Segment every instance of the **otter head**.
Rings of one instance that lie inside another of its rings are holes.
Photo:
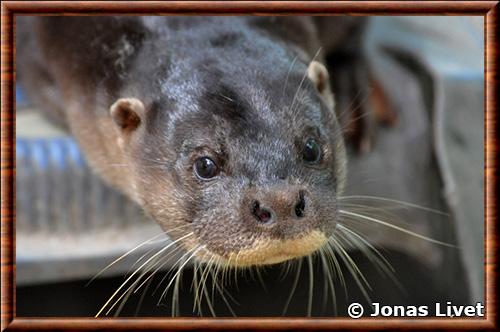
[[[155,99],[128,97],[117,100],[111,108],[110,113],[119,131],[119,144],[134,169],[133,184],[140,202],[170,236],[200,260],[237,266],[272,264],[307,255],[321,248],[335,229],[337,212],[337,194],[342,190],[345,158],[342,137],[332,107],[332,99],[328,85],[328,73],[323,65],[313,60],[308,66],[298,64],[291,66],[289,60],[278,75],[254,71],[231,67],[186,65],[186,71],[181,70],[182,63],[171,67],[167,76],[158,87],[162,97]],[[199,68],[195,72],[188,68]]]

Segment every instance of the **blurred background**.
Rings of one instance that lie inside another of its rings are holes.
[[[394,267],[401,288],[380,274],[361,253],[353,249],[351,255],[372,285],[371,298],[384,304],[419,305],[450,301],[457,304],[473,304],[484,299],[483,136],[484,51],[483,17],[371,17],[365,42],[372,70],[388,95],[392,106],[399,113],[396,126],[379,129],[373,151],[364,155],[353,153],[349,156],[349,167],[347,195],[366,195],[388,197],[448,212],[448,217],[410,208],[394,211],[408,229],[456,245],[460,248],[445,248],[383,228],[370,227],[363,232],[377,248],[384,248],[384,254]],[[154,242],[135,251],[87,285],[88,281],[117,257],[162,231],[159,226],[144,216],[139,208],[99,180],[89,169],[75,141],[43,118],[23,95],[22,85],[16,87],[16,158],[17,162],[16,195],[17,203],[16,250],[17,316],[93,316],[122,282],[137,261],[151,250],[164,246],[166,242]],[[294,274],[280,281],[280,268],[270,267],[262,271],[263,281],[244,277],[238,286],[228,286],[228,291],[241,303],[233,308],[241,316],[279,316],[294,283]],[[315,280],[313,315],[321,316],[344,315],[348,303],[365,301],[355,282],[347,278],[348,297],[339,292],[335,311],[332,303],[322,306],[324,278],[318,269]],[[131,296],[120,315],[169,316],[171,304],[167,299],[158,304],[159,293],[145,291]],[[309,272],[304,268],[299,275],[299,285],[290,304],[288,315],[304,316]],[[193,315],[192,289],[187,286],[180,292],[181,315]],[[231,315],[219,298],[214,300],[220,316]],[[193,271],[189,269],[183,275],[183,282],[189,286]]]

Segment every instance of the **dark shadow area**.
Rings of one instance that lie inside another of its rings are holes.
[[[352,253],[352,257],[369,282],[373,291],[367,291],[373,302],[378,302],[384,305],[411,305],[415,306],[428,305],[429,315],[433,315],[435,303],[450,301],[455,305],[467,304],[467,297],[463,287],[448,287],[455,290],[451,293],[445,293],[434,284],[431,277],[434,272],[426,268],[410,257],[393,251],[387,251],[385,255],[389,259],[395,270],[395,277],[405,290],[401,291],[395,283],[377,271],[371,263],[358,252]],[[125,279],[121,277],[97,279],[86,287],[88,280],[23,287],[17,287],[17,317],[34,316],[38,317],[51,316],[94,316]],[[261,271],[262,283],[256,275],[239,275],[237,287],[233,281],[225,289],[239,304],[228,299],[234,311],[239,317],[250,316],[281,316],[284,307],[293,285],[296,273],[294,269],[281,281],[282,266],[272,266]],[[161,293],[170,280],[166,277],[156,292],[153,292],[166,273],[156,275],[146,292],[144,287],[130,297],[122,309],[120,316],[171,316],[172,291],[167,292],[163,300],[158,304]],[[316,258],[314,269],[312,316],[335,316],[331,296],[331,291],[325,292],[323,275],[320,260]],[[356,302],[362,303],[367,313],[369,307],[365,298],[345,266],[341,266],[346,282],[348,298],[338,280],[335,285],[338,316],[347,316],[347,305]],[[299,278],[298,286],[293,296],[286,314],[288,316],[306,316],[309,294],[309,272],[305,260]],[[181,316],[198,316],[193,311],[194,295],[191,283],[193,276],[193,269],[189,268],[184,271],[179,295]],[[213,298],[213,305],[218,316],[232,316],[216,289]],[[204,316],[210,316],[210,311],[204,298],[202,308]],[[212,296],[212,282],[207,280],[207,293]],[[325,307],[324,295],[328,296]]]

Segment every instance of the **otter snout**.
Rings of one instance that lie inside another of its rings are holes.
[[[274,223],[280,223],[297,221],[307,216],[309,206],[308,206],[306,198],[308,196],[307,191],[301,188],[295,188],[286,187],[282,188],[274,188],[261,192],[253,194],[253,196],[249,203],[249,210],[254,219],[259,223],[265,225],[270,225]]]

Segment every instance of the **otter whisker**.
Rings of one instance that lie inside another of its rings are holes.
[[[120,301],[120,304],[117,309],[113,315],[114,317],[118,317],[120,314],[125,304],[128,300],[128,299],[132,293],[133,289],[131,288],[124,293],[126,294],[124,298]],[[135,285],[135,282],[134,283]]]
[[[180,269],[175,280],[173,292],[172,297],[172,306],[171,315],[172,317],[177,316],[179,316],[180,313],[179,308],[179,299],[178,295],[179,289],[179,284],[182,277],[182,275],[183,269]]]
[[[222,299],[231,313],[233,317],[236,317],[236,315],[229,302],[224,294],[224,289],[220,287],[220,286],[217,282],[216,275],[212,273],[212,281],[215,285]],[[228,297],[233,301],[236,302],[232,296],[228,293],[227,292]],[[210,271],[213,272],[213,271],[214,270]]]
[[[255,271],[257,275],[257,277],[261,285],[266,293],[268,293],[268,289],[267,288],[260,272],[261,272],[261,269],[257,266],[255,266]]]
[[[427,207],[411,203],[390,198],[374,196],[360,195],[351,195],[347,196],[338,197],[339,201],[345,200],[358,199],[365,200],[380,201],[393,203],[402,205],[408,207],[414,208],[433,213],[445,216],[450,216],[450,214],[442,211]]]
[[[359,276],[364,283],[369,289],[369,290],[373,290],[372,289],[368,281],[355,262],[341,243],[332,238],[331,240],[335,242],[340,250],[342,255],[347,261],[343,261],[348,265],[348,269],[350,267],[354,269],[355,275],[359,275]],[[344,237],[339,234],[338,238],[348,244]]]
[[[354,123],[370,115],[370,112],[365,112],[355,117],[350,118],[349,121],[345,122],[339,129],[339,131],[336,135],[336,137],[341,137],[346,133],[349,126]],[[362,93],[362,90],[359,90],[349,103],[349,105],[343,110],[338,110],[337,113],[343,120],[342,114],[347,114],[349,110],[354,104]],[[370,96],[371,92],[375,89],[372,87],[370,87],[367,92],[363,99],[359,102],[355,108],[353,108],[349,114],[355,114],[362,106]]]
[[[224,289],[225,285],[223,280],[222,279],[220,285],[218,282],[220,278],[218,277],[223,275],[224,270],[230,268],[225,261],[221,260],[220,258],[216,258],[215,269],[215,277],[219,286],[220,289],[224,291]],[[226,292],[230,300],[239,306],[239,302],[228,292]],[[239,291],[238,284],[238,278],[236,278],[234,285],[236,286],[236,290]],[[237,272],[239,272],[238,268],[237,270],[236,268]]]
[[[314,280],[314,273],[312,260],[311,255],[308,255],[307,258],[309,273],[309,293],[307,311],[307,316],[310,317],[312,313],[312,302],[313,298]]]
[[[233,99],[221,93],[218,93],[218,95],[230,102],[234,103],[237,102]]]
[[[338,110],[337,109],[337,113],[339,117],[339,121],[341,118],[344,119],[342,115],[347,113],[351,108],[360,96],[362,92],[362,90],[358,90],[358,91],[351,99],[349,103],[345,108],[346,109]],[[345,133],[344,129],[350,125],[350,124],[355,122],[363,117],[367,116],[367,114],[363,114],[354,118],[348,119],[350,120],[343,125],[345,126],[338,128],[340,129],[340,133]],[[353,110],[352,114],[355,114]]]
[[[153,277],[160,268],[166,264],[161,262],[166,260],[165,257],[159,257],[149,263],[146,268],[140,268],[137,270],[144,270],[137,278],[120,297],[115,302],[105,314],[109,314],[115,305],[119,302],[123,295],[127,294],[123,300],[121,300],[121,304],[116,313],[115,316],[119,313],[124,304],[127,302],[128,298],[132,293],[136,293],[145,283]],[[157,264],[161,266],[152,273],[137,287],[137,285],[147,273],[153,269]],[[166,256],[167,260],[175,251],[180,248],[176,248]]]
[[[325,312],[328,300],[328,296],[327,295],[329,290],[328,285],[328,280],[325,276],[323,279],[323,289],[322,304],[321,308],[323,313]],[[322,269],[323,275],[324,277],[327,273],[329,276],[330,272],[329,269],[325,269],[324,258],[324,249],[322,246],[317,252],[320,257],[322,265]]]
[[[371,255],[372,257],[377,259],[378,262],[382,262],[381,266],[385,268],[384,270],[391,274],[395,272],[395,270],[393,267],[381,252],[378,250],[370,243],[359,234],[356,232],[341,224],[337,224],[337,228],[348,235],[351,235],[351,241],[353,237],[359,239],[360,242],[366,247],[370,249],[374,252],[375,252],[378,257]],[[358,249],[359,248],[363,247],[358,245]],[[370,251],[367,252],[370,253]]]
[[[204,294],[207,298],[207,303],[210,302],[210,298],[208,296],[208,290],[206,291],[203,289],[207,288],[206,286],[208,278],[210,273],[209,273],[212,268],[212,263],[214,259],[214,255],[212,254],[208,261],[204,264],[205,267],[201,275],[200,279],[202,287],[202,294],[201,298],[202,298]],[[215,287],[212,283],[212,303],[213,301],[213,297],[214,287]]]
[[[154,258],[156,259],[151,262],[147,262],[145,263],[149,263],[147,268],[143,269],[142,267],[137,269],[136,272],[142,271],[138,278],[122,293],[109,308],[106,313],[106,315],[108,315],[118,303],[125,303],[128,297],[135,287],[146,273],[150,270],[152,264],[155,264],[158,258]],[[120,288],[124,286],[127,282],[133,275],[131,275],[120,287]],[[126,297],[125,301],[119,302],[125,297]],[[126,295],[129,294],[128,296]]]
[[[296,91],[292,100],[290,107],[291,112],[294,113],[294,105],[298,94],[308,74],[308,70],[306,67],[306,70],[302,78]],[[320,53],[322,48],[320,46],[310,62],[313,62],[318,57]]]
[[[206,298],[209,309],[213,317],[216,317],[215,311],[214,309],[208,293],[206,288],[205,285],[202,285],[202,290]]]
[[[237,285],[239,273],[240,273],[240,269],[239,268],[234,266],[231,266],[228,268],[232,269],[233,272],[234,284]],[[236,263],[237,263],[236,259],[235,262]],[[230,279],[229,281],[231,281]],[[248,269],[247,270],[248,272]]]
[[[385,257],[372,245],[359,234],[342,225],[338,224],[338,229],[344,232],[344,239],[363,252],[380,274],[385,275],[391,279],[394,283],[402,292],[406,293],[404,288],[394,276],[395,269],[393,267]],[[372,254],[373,251],[376,255]]]
[[[164,157],[160,159],[159,157],[156,159],[152,159],[147,157],[143,155],[142,158],[146,161],[147,161],[158,164],[159,165],[164,168],[165,168],[166,163],[170,160],[168,158]]]
[[[298,95],[299,95],[301,87],[307,76],[308,71],[306,67],[306,69],[305,72],[299,84],[292,100],[292,102],[289,108],[290,108],[291,113],[293,114],[295,113],[294,106]]]
[[[235,280],[234,284],[239,291],[238,286],[237,280],[238,280],[237,274],[238,270],[237,268],[233,268],[233,264],[237,263],[239,258],[240,252],[239,252],[235,255],[237,256],[231,255],[230,255],[228,259],[223,263],[222,278],[222,284],[230,284],[231,282],[231,276],[232,272],[234,272],[233,276]]]
[[[331,268],[335,269],[336,268],[332,265],[330,267],[326,258],[325,259],[326,251],[324,248],[327,246],[323,246],[320,251],[320,255],[322,263],[323,270],[326,274],[325,283],[325,285],[329,286],[332,292],[332,302],[334,310],[334,314],[337,315],[337,309],[336,294],[334,284],[332,278],[331,272]],[[326,294],[329,292],[325,291],[325,295],[324,298],[325,300],[323,304],[323,310],[327,309],[326,308],[327,300],[328,298]]]
[[[188,250],[183,254],[173,263],[168,271],[162,278],[155,288],[154,292],[153,290],[153,295],[158,291],[165,280],[173,273],[175,273],[174,271],[178,272],[178,268],[177,268],[185,258],[186,257],[192,253],[197,247],[196,246]],[[159,305],[165,292],[163,292],[159,299],[158,305]],[[171,280],[176,277],[174,275]]]
[[[215,288],[216,286],[215,281],[213,278],[213,271],[215,267],[216,256],[212,254],[212,255],[206,264],[206,267],[204,272],[203,281],[203,287],[207,288],[206,292],[203,292],[206,294],[207,300],[207,301],[211,300],[208,297],[208,288],[205,286],[207,285],[209,276],[211,276],[212,280],[211,301],[212,304],[215,300],[214,301],[215,295]]]
[[[135,310],[134,315],[136,317],[138,316],[140,308],[142,307],[142,304],[144,300],[146,294],[150,286],[152,281],[153,281],[153,278],[151,278],[146,285],[145,289],[141,295],[141,296]]]
[[[91,278],[91,280],[85,285],[87,286],[91,283],[97,278],[114,265],[123,259],[136,250],[148,244],[152,240],[160,236],[164,235],[163,231],[162,233],[158,234],[152,238],[143,242],[137,246],[130,250],[125,253],[110,263],[100,271]],[[141,260],[141,259],[145,255],[143,255],[137,260]]]
[[[214,265],[210,265],[209,272],[208,270],[209,277],[207,277],[207,281],[210,276],[212,283],[211,295],[211,299],[212,303],[215,303],[216,284],[216,282],[213,278],[213,275]],[[224,296],[223,294],[220,295]]]
[[[190,254],[192,250],[189,250],[183,254],[173,263],[171,265],[167,272],[166,272],[162,278],[157,284],[153,292],[153,295],[157,294],[156,293],[160,288],[164,281],[174,273],[176,273],[173,271],[177,271],[177,267],[182,260],[185,256]],[[159,305],[161,301],[161,297],[160,300],[157,305]]]
[[[119,306],[115,312],[113,316],[116,317],[118,317],[128,299],[133,292],[133,288],[129,288],[125,293],[126,294],[124,298],[121,301]],[[137,279],[133,284],[135,285],[138,281]]]
[[[138,258],[131,266],[128,270],[127,274],[125,275],[126,277],[130,275],[135,269],[135,268],[144,258],[148,256],[158,248],[153,247],[153,248],[150,249],[145,253]]]
[[[101,275],[115,264],[122,260],[136,250],[148,244],[156,243],[154,241],[154,240],[161,236],[166,235],[172,231],[177,230],[190,225],[186,224],[167,231],[162,232],[143,242],[138,245],[132,249],[128,251],[116,259],[105,267],[95,275],[92,278],[86,285],[87,287],[94,280]],[[164,238],[161,242],[168,240],[168,238]]]
[[[290,73],[294,66],[297,59],[298,59],[298,55],[296,55],[290,65],[286,75],[285,82],[283,86],[283,88],[282,93],[281,100],[282,102],[285,94],[285,93],[287,85],[289,78]]]
[[[157,305],[159,305],[164,297],[165,297],[168,290],[174,282],[174,288],[172,294],[172,316],[175,316],[177,312],[176,307],[177,301],[176,294],[178,294],[178,290],[180,277],[183,271],[184,266],[186,265],[200,247],[197,246],[189,250],[185,253],[173,264],[169,270],[161,280],[158,284],[153,293],[154,295],[158,289],[166,278],[169,276],[172,271],[176,270],[176,272],[163,292],[159,298]],[[185,260],[180,267],[176,268],[183,259]],[[189,255],[192,254],[187,260],[185,257]]]
[[[95,317],[98,317],[101,313],[108,305],[114,298],[117,294],[131,279],[135,275],[145,266],[159,255],[166,251],[167,250],[172,246],[178,242],[194,234],[195,233],[191,232],[189,233],[170,243],[170,244],[165,247],[161,249],[138,268],[132,275],[128,277],[125,281],[113,294],[108,300],[102,307],[96,315]]]
[[[234,275],[235,279],[235,283],[234,283],[236,287],[237,291],[239,291],[238,280],[238,274],[236,274],[240,271],[236,268],[234,268],[235,273]],[[238,263],[241,252],[239,251],[236,256],[235,259],[235,263]],[[228,263],[228,269],[231,269],[231,267]]]
[[[194,277],[195,287],[195,297],[193,305],[193,313],[197,306],[198,314],[203,317],[202,306],[202,300],[204,293],[202,289],[206,281],[205,275],[206,277],[208,267],[208,263],[199,263],[199,264],[195,262],[195,273]],[[215,256],[211,255],[207,262],[211,262]],[[200,278],[198,281],[198,274],[200,271]]]
[[[346,208],[350,211],[360,213],[365,213],[369,212],[372,213],[372,216],[376,216],[377,218],[386,217],[391,218],[394,220],[398,220],[402,217],[390,212],[391,210],[400,209],[400,207],[385,207],[383,208],[351,203],[339,202],[339,205]],[[380,213],[376,215],[372,212]]]
[[[224,284],[220,285],[218,277],[220,272],[220,270],[224,263],[219,258],[214,255],[214,263],[210,263],[211,267],[209,271],[211,275],[212,279],[212,303],[214,300],[215,288],[221,296],[222,299],[233,316],[237,317],[236,316],[229,302],[226,297],[224,289]],[[237,302],[228,292],[227,295],[231,301],[237,303]]]
[[[137,279],[133,284],[133,287],[128,288],[127,294],[121,301],[120,305],[117,309],[114,315],[116,317],[118,316],[131,295],[136,293],[141,287],[147,281],[146,287],[141,296],[134,312],[134,316],[137,316],[140,309],[142,305],[143,301],[153,279],[157,272],[160,268],[151,273],[145,281],[140,285],[136,288],[137,283],[152,269],[155,265],[160,264],[163,258],[159,258],[157,262],[153,261]],[[180,248],[175,248],[166,256],[168,257]],[[163,266],[164,264],[160,265]]]
[[[215,313],[210,297],[206,288],[207,279],[208,277],[209,271],[212,267],[212,266],[211,262],[212,262],[214,258],[213,253],[207,262],[203,264],[204,268],[202,272],[201,271],[200,281],[201,287],[200,291],[201,291],[200,295],[198,295],[198,288],[196,296],[198,299],[198,308],[200,313],[202,312],[201,307],[201,302],[204,295],[205,297],[210,311],[213,317],[214,316],[215,318]]]
[[[372,302],[365,288],[365,287],[361,281],[363,281],[371,291],[371,287],[364,276],[350,256],[339,242],[334,238],[330,238],[329,241],[340,255],[341,260],[342,259],[350,273],[354,279],[360,290],[369,303]]]
[[[148,281],[160,270],[167,264],[170,258],[177,252],[181,250],[181,249],[182,248],[179,247],[175,248],[165,256],[159,259],[150,269],[154,268],[154,266],[159,265],[151,274],[151,275],[142,282],[134,292],[135,293]]]
[[[193,304],[193,308],[190,310],[194,313],[195,313],[197,308],[198,308],[198,315],[202,315],[201,309],[199,305],[198,304],[198,286],[199,288],[198,281],[198,271],[201,267],[201,263],[195,260],[194,262],[193,271],[193,280],[191,280],[191,290],[194,294]]]
[[[224,262],[221,258],[217,257],[215,260],[215,263],[214,272],[217,278],[218,281],[220,277],[221,276],[221,272],[223,268],[225,263]],[[222,280],[221,281],[221,286],[224,287],[224,284]]]
[[[279,276],[279,280],[282,281],[283,281],[288,274],[290,267],[290,260],[287,260],[281,264],[281,271]]]
[[[214,283],[219,293],[224,290],[224,285],[219,282],[219,273],[221,266],[219,265],[223,263],[221,261],[220,263],[220,258],[216,257],[211,271],[212,279],[212,288]],[[236,302],[232,296],[228,292],[229,297],[232,301]]]
[[[132,167],[128,164],[108,164],[105,166],[110,167],[114,167],[118,168],[121,167],[125,168],[129,168]],[[145,168],[160,169],[164,169],[165,167],[165,165],[152,166],[148,166],[144,165],[143,167]]]
[[[386,268],[383,264],[378,257],[374,257],[374,255],[369,251],[368,247],[358,240],[353,238],[348,235],[350,234],[342,233],[337,233],[337,238],[345,244],[344,248],[348,253],[348,248],[358,250],[366,257],[379,273],[385,272],[387,269],[382,268]]]
[[[205,246],[199,246],[192,250],[192,254],[180,265],[175,274],[167,285],[160,297],[160,301],[157,303],[159,304],[174,281],[175,279],[181,272],[186,265],[196,254],[200,250],[205,248]],[[190,253],[189,251],[186,253]]]
[[[221,293],[221,296],[224,297],[224,295],[221,290],[222,288],[219,287],[218,281],[217,277],[220,269],[223,263],[220,260],[216,255],[212,255],[210,259],[207,264],[207,273],[205,277],[205,281],[206,280],[208,279],[208,275],[210,274],[212,279],[212,302],[214,302],[215,290],[217,288],[219,293]],[[207,282],[208,281],[203,282],[206,284]],[[224,300],[223,298],[224,302],[226,302],[225,298]],[[232,311],[232,307],[231,310],[229,311]],[[228,305],[228,303],[225,304]]]
[[[283,317],[285,315],[290,303],[293,296],[297,287],[300,276],[301,269],[302,265],[302,259],[299,259],[297,265],[298,263],[296,270],[297,270],[295,278],[292,285],[292,288],[286,302],[283,310],[282,313]]]
[[[191,288],[194,292],[194,299],[192,311],[193,313],[195,312],[197,307],[198,307],[198,313],[201,317],[203,315],[202,312],[201,307],[202,306],[198,304],[199,299],[198,298],[199,283],[198,285],[198,271],[200,267],[200,263],[196,262],[195,260],[193,274],[193,278]]]
[[[345,296],[347,298],[348,296],[347,291],[347,287],[343,273],[339,263],[336,257],[335,251],[334,251],[329,242],[323,247],[325,247],[325,251],[328,255],[327,256],[329,259],[331,263],[334,268],[332,270],[334,273],[334,277],[338,277],[340,281],[340,283],[343,287]]]
[[[456,246],[451,244],[436,240],[405,229],[400,227],[381,220],[376,219],[368,216],[356,213],[343,210],[339,210],[339,213],[349,216],[357,217],[366,220],[371,221],[384,226],[397,230],[401,232],[430,242],[448,247],[456,248]]]
[[[221,277],[221,282],[223,286],[227,284],[227,277],[229,266],[228,264],[222,263],[221,268],[221,273],[220,271]]]
[[[213,262],[215,259],[215,255],[212,255],[208,261],[206,265],[207,267],[206,275],[204,278],[204,282],[206,283],[214,267],[214,263]],[[213,282],[212,283],[212,301],[214,297],[213,294],[214,294],[215,286]]]
[[[236,314],[231,306],[231,305],[224,294],[225,292],[225,290],[217,283],[216,282],[216,287],[220,294],[222,299],[231,313],[232,316],[233,314],[233,317],[236,317]],[[230,300],[237,303],[237,302],[230,294],[226,292]]]
[[[227,294],[227,295],[231,301],[235,303],[236,305],[240,305],[240,303],[230,294],[231,293],[223,289],[221,285],[221,289],[224,290],[225,294]]]

